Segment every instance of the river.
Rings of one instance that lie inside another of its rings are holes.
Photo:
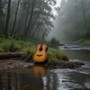
[[[90,62],[90,46],[86,46],[74,45],[67,45],[65,46],[60,46],[59,49],[65,52],[65,54],[70,58],[68,59],[73,59],[73,60],[77,59],[77,60]]]
[[[80,61],[85,63],[86,64],[81,67],[74,69],[47,69],[47,67],[43,66],[34,66],[26,68],[17,68],[13,69],[5,70],[1,72],[0,73],[0,90],[90,90],[90,50],[82,47],[81,48],[77,47],[64,47],[66,48],[62,47],[60,47],[58,48],[65,52],[66,55],[68,55],[69,59],[75,61]]]

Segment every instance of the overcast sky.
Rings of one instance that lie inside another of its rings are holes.
[[[57,11],[56,13],[55,8],[56,7],[60,6],[61,0],[56,0],[57,3],[56,3],[55,7],[52,7],[54,15],[57,15]]]
[[[57,3],[56,6],[59,6],[61,1],[62,0],[56,0]]]

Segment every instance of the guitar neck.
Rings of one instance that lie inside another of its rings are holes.
[[[45,36],[47,29],[46,29],[43,35],[42,39],[42,43],[43,45],[45,38],[44,40]]]

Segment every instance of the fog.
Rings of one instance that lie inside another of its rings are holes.
[[[46,35],[46,39],[49,40],[53,38],[51,37],[54,37],[61,42],[75,42],[79,41],[80,43],[83,42],[90,40],[90,0],[7,0],[1,0],[0,3],[0,37],[10,38],[8,37],[19,39],[30,39],[41,40],[43,36],[43,34],[47,29]]]
[[[59,20],[58,22],[58,17],[56,15],[56,20],[52,23],[54,23],[54,28],[51,29],[53,30],[49,33],[47,38],[45,39],[49,40],[53,37],[54,37],[58,40],[62,42],[63,42],[63,34],[64,36],[62,29],[61,31],[61,26]]]
[[[63,42],[68,42],[79,41],[79,40],[81,41],[90,39],[90,0],[61,0],[59,7],[59,9],[57,9],[57,15],[54,17],[56,18],[54,22],[54,28],[52,28],[52,30],[48,35],[47,41],[48,40],[49,40],[53,37],[54,37],[60,41]]]

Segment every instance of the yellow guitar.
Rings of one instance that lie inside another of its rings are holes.
[[[47,50],[47,46],[44,44],[38,44],[35,52],[33,58],[34,61],[37,62],[41,63],[46,61],[47,59],[47,52],[46,54]]]
[[[34,62],[42,63],[46,61],[47,59],[47,53],[46,53],[48,48],[46,44],[40,43],[42,44],[38,44],[35,52],[33,58]],[[43,34],[43,38],[44,36],[46,32]]]

